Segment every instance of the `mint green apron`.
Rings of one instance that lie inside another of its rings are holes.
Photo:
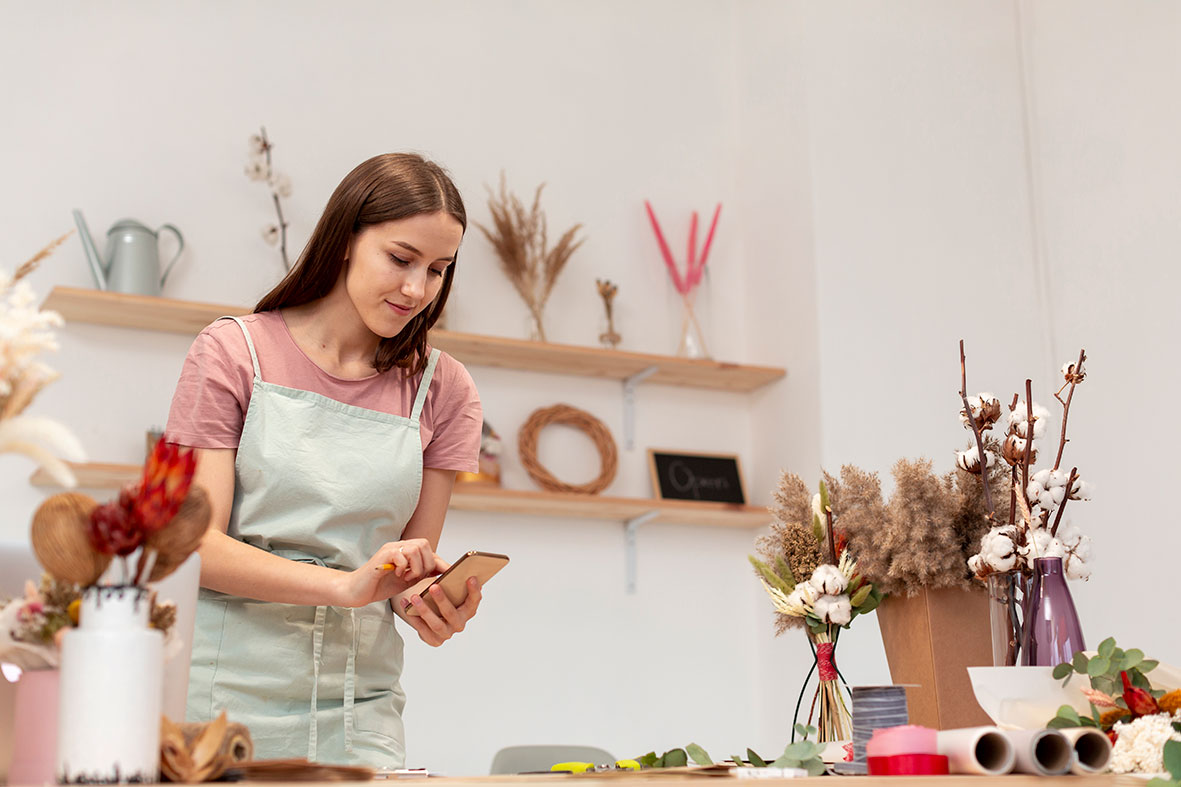
[[[257,758],[305,757],[318,762],[363,764],[375,767],[402,767],[405,757],[402,712],[406,698],[399,684],[403,663],[403,642],[394,626],[394,615],[385,601],[359,608],[313,607],[261,602],[202,589],[199,597],[186,717],[191,721],[208,721],[225,709],[230,720],[249,726]],[[227,533],[238,540],[289,559],[350,571],[365,563],[383,543],[397,540],[417,507],[423,472],[419,419],[438,358],[438,349],[431,353],[408,418],[352,406],[315,393],[263,382],[256,352],[245,324],[235,317],[245,336],[254,368],[253,388],[236,457],[234,498]]]

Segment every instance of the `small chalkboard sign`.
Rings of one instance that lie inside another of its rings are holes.
[[[713,455],[649,449],[649,465],[655,494],[661,499],[694,500],[742,504],[746,502],[739,458],[735,455]]]

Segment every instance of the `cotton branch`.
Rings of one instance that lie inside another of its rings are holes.
[[[1056,536],[1063,514],[1064,510],[1069,499],[1075,483],[1078,480],[1077,467],[1071,469],[1071,472],[1066,487],[1065,493],[1056,515],[1055,520],[1051,529],[1051,535]]]
[[[1083,365],[1085,358],[1085,348],[1080,353],[1078,361],[1074,368],[1069,385],[1069,389],[1065,402],[1060,397],[1061,389],[1054,395],[1063,405],[1063,412],[1060,442],[1053,469],[1057,470],[1059,468],[1065,445],[1067,441],[1066,435],[1068,415],[1072,398],[1079,379],[1083,373]]]
[[[983,495],[988,519],[991,523],[995,514],[989,487],[989,475],[984,446],[979,427],[969,405],[966,394],[966,359],[964,351],[964,340],[959,341],[961,366],[961,387],[960,394],[966,416],[972,429],[978,451],[983,489]]]
[[[1025,385],[1027,414],[1025,450],[1022,465],[1022,492],[1028,489],[1029,479],[1029,468],[1031,461],[1034,433],[1034,418],[1032,410],[1032,396],[1031,389],[1032,381],[1028,378]]]

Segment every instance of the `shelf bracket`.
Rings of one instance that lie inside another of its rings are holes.
[[[656,517],[660,512],[656,510],[651,510],[630,519],[624,521],[625,539],[626,583],[626,591],[629,595],[636,593],[637,575],[637,532],[640,526]]]
[[[623,380],[623,406],[624,440],[626,450],[634,450],[635,417],[634,415],[636,390],[641,382],[659,371],[659,366],[652,365],[628,377]]]

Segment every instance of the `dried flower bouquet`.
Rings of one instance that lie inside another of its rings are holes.
[[[566,231],[552,248],[548,245],[546,216],[540,207],[540,197],[545,184],[538,185],[532,205],[527,209],[519,199],[507,190],[505,178],[502,173],[499,194],[490,194],[487,204],[493,220],[491,229],[479,223],[475,224],[492,245],[504,271],[528,307],[533,321],[534,339],[546,341],[542,317],[543,311],[557,279],[572,255],[583,243],[583,239],[575,240],[575,236],[582,225],[578,223]]]
[[[833,660],[840,629],[848,627],[857,615],[870,613],[881,602],[881,593],[859,570],[847,547],[846,540],[834,524],[846,514],[839,514],[825,482],[821,481],[818,494],[811,495],[800,477],[785,473],[775,494],[776,504],[772,511],[776,518],[771,534],[758,539],[758,550],[765,560],[749,557],[776,611],[776,634],[794,627],[806,627],[820,681],[809,712],[809,724],[818,709],[819,741],[849,740],[852,731],[849,711],[839,684],[840,676]],[[801,702],[811,675],[810,671],[800,695]],[[800,701],[795,712],[798,718]]]

